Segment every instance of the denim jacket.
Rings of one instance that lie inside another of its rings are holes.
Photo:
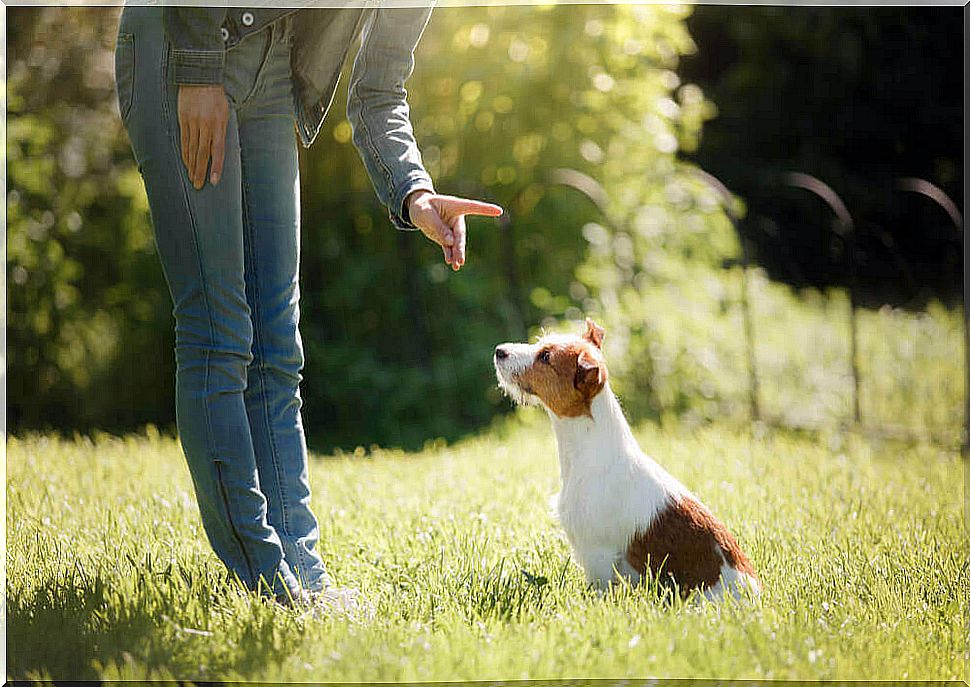
[[[360,47],[354,62],[348,94],[347,114],[353,130],[353,139],[381,202],[388,208],[391,220],[398,229],[415,229],[408,216],[404,202],[408,194],[419,189],[433,190],[432,182],[423,164],[413,133],[404,85],[414,69],[414,50],[429,19],[431,7],[386,9],[380,8],[297,9],[190,7],[165,7],[163,24],[172,47],[171,59],[173,79],[180,84],[222,84],[226,50],[281,17],[292,14],[293,40],[291,56],[295,102],[296,127],[304,147],[311,146],[331,105],[345,57],[353,41],[360,36]]]

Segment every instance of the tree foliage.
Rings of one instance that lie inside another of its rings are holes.
[[[307,356],[303,393],[311,441],[324,445],[376,442],[416,446],[429,437],[454,437],[487,421],[505,405],[496,391],[489,360],[494,344],[534,333],[536,324],[603,312],[600,281],[612,279],[612,268],[580,270],[590,245],[628,246],[631,236],[592,223],[602,211],[581,193],[555,182],[554,169],[577,169],[610,190],[609,213],[620,218],[646,200],[677,196],[677,150],[695,147],[709,107],[698,88],[681,84],[676,71],[679,56],[695,48],[683,24],[688,11],[679,7],[542,6],[442,9],[435,12],[418,52],[416,72],[409,83],[412,116],[427,165],[440,190],[494,200],[509,209],[504,222],[471,221],[468,265],[455,275],[440,262],[440,251],[417,235],[395,232],[378,206],[352,144],[340,94],[319,141],[303,154],[302,327]],[[154,251],[144,194],[115,111],[111,69],[116,10],[46,9],[12,10],[8,158],[10,162],[10,416],[15,427],[46,425],[122,427],[149,421],[171,422],[172,362],[169,305]],[[631,283],[635,269],[619,257],[620,280]],[[672,226],[656,242],[684,243]]]
[[[113,47],[117,24],[115,9],[10,9],[8,13],[7,148],[8,403],[9,419],[13,427],[127,426],[172,418],[173,365],[168,300],[151,237],[144,191],[118,117],[113,78]]]

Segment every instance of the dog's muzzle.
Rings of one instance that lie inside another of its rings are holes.
[[[495,348],[493,358],[498,384],[505,394],[517,404],[533,404],[536,400],[531,394],[531,390],[523,386],[517,378],[519,373],[528,367],[532,359],[530,346],[521,344],[502,344]]]

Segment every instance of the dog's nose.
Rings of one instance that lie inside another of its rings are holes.
[[[509,354],[508,350],[502,346],[498,346],[495,350],[494,356],[496,360],[502,360],[508,358]]]

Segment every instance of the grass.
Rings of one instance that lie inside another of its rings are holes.
[[[10,678],[203,679],[286,681],[399,681],[622,677],[964,679],[967,675],[967,549],[961,511],[963,470],[957,453],[930,446],[892,444],[836,433],[811,437],[768,430],[749,432],[714,425],[700,428],[641,426],[641,444],[727,521],[756,565],[767,591],[760,606],[693,607],[661,604],[648,588],[622,589],[604,599],[587,590],[545,502],[557,488],[558,472],[552,436],[543,419],[528,411],[490,432],[453,446],[435,445],[414,454],[376,450],[312,460],[311,477],[328,565],[340,583],[359,585],[376,606],[376,619],[359,623],[311,618],[253,600],[234,589],[205,542],[178,443],[153,431],[121,438],[102,436],[64,441],[40,434],[9,439],[7,446],[7,567],[8,673]]]

